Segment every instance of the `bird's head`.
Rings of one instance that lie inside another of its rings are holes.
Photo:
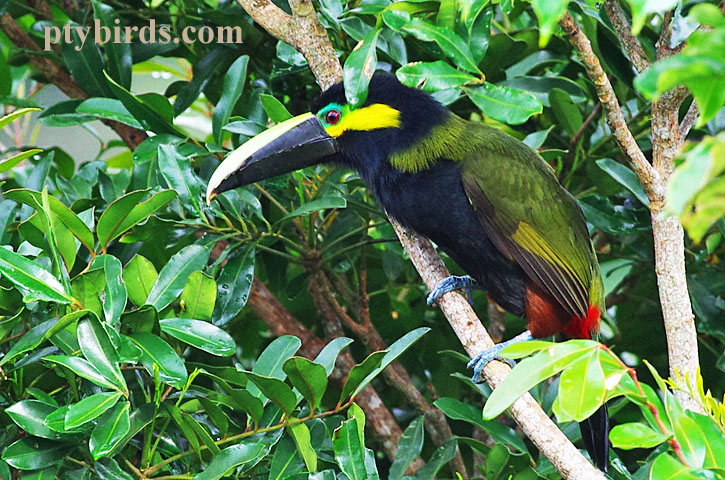
[[[367,100],[361,106],[353,107],[347,103],[342,83],[336,84],[321,93],[312,105],[312,111],[287,120],[257,135],[229,154],[213,173],[207,189],[207,203],[211,201],[215,195],[237,187],[320,163],[332,161],[347,165],[363,174],[389,166],[389,158],[394,153],[408,148],[425,135],[450,113],[427,93],[403,85],[392,75],[376,73],[370,81]]]

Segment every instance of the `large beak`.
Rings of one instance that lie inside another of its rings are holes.
[[[336,139],[329,136],[316,117],[310,112],[285,121],[259,134],[246,142],[224,159],[214,172],[209,182],[206,196],[208,205],[217,194],[264,179],[273,177],[319,163],[324,158],[339,152]]]

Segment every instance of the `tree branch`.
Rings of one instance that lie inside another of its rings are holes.
[[[680,124],[679,128],[679,132],[678,139],[680,144],[684,143],[699,113],[699,110],[695,101],[693,101],[690,105],[684,117]]]
[[[568,36],[595,87],[599,99],[603,106],[607,121],[612,131],[614,138],[643,185],[649,197],[663,197],[664,189],[659,179],[659,175],[652,167],[643,154],[627,125],[622,111],[611,84],[598,59],[594,53],[589,40],[568,12],[559,23]]]
[[[30,61],[48,80],[56,86],[70,98],[84,99],[89,97],[75,82],[70,75],[48,58],[44,57],[40,48],[18,25],[7,12],[0,19],[0,27],[16,46],[26,50],[30,55]],[[114,130],[128,146],[132,150],[146,138],[146,132],[115,121],[103,120],[103,122]],[[32,52],[37,52],[37,55]]]
[[[266,286],[255,277],[247,304],[251,309],[267,326],[275,336],[292,335],[298,337],[302,341],[301,354],[307,358],[313,359],[324,347],[326,343],[303,325],[283,306]],[[403,432],[373,387],[369,385],[357,395],[355,400],[365,412],[368,423],[386,455],[391,461],[395,459],[398,440]],[[352,367],[355,363],[349,352],[343,352],[339,356],[331,377],[342,387]],[[334,336],[340,336],[340,331]],[[418,466],[423,465],[420,460]]]
[[[643,71],[651,64],[639,41],[631,32],[631,26],[621,5],[619,0],[605,0],[605,7],[607,14],[630,60],[639,74]]]

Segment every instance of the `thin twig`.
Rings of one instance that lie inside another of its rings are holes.
[[[605,0],[605,7],[607,14],[630,60],[638,73],[642,72],[651,64],[639,41],[631,32],[631,26],[621,5],[619,0]]]
[[[680,144],[684,143],[693,125],[699,114],[699,110],[695,101],[693,100],[688,109],[679,126],[679,142]]]

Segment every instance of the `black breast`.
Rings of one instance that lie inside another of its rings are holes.
[[[500,253],[489,239],[479,221],[464,191],[459,167],[452,161],[440,161],[430,169],[415,173],[388,172],[375,178],[366,179],[381,204],[389,215],[405,226],[425,236],[434,242],[444,251],[469,275],[478,281],[496,302],[511,313],[520,316],[524,315],[525,275],[518,265]]]

